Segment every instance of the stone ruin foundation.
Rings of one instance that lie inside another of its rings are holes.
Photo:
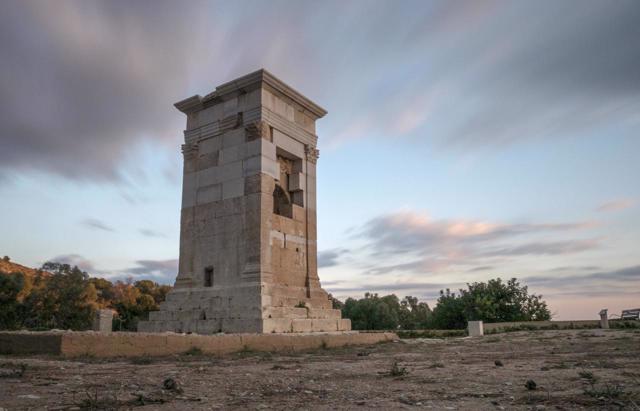
[[[315,122],[325,115],[326,111],[265,70],[259,70],[218,87],[205,98],[197,95],[176,103],[176,108],[188,116],[183,148],[184,162],[180,242],[179,270],[175,285],[158,312],[150,312],[149,321],[139,322],[138,330],[143,332],[248,333],[346,331],[351,329],[350,319],[341,319],[340,311],[333,309],[328,295],[321,287],[317,273],[316,166],[318,155]]]

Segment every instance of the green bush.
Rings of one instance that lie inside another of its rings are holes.
[[[550,311],[540,295],[529,294],[527,286],[522,286],[514,277],[505,283],[498,278],[490,280],[486,283],[477,283],[467,284],[467,290],[460,289],[458,294],[452,292],[448,289],[441,292],[436,306],[433,311],[433,324],[434,328],[451,329],[465,329],[468,321],[481,320],[488,323],[503,322],[538,321],[551,319]]]

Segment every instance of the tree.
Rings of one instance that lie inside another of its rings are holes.
[[[468,290],[460,289],[458,296],[447,289],[445,294],[442,290],[436,307],[433,312],[433,323],[436,328],[465,328],[468,320],[479,320],[490,322],[535,321],[550,320],[551,314],[541,295],[528,294],[528,286],[522,286],[514,277],[505,283],[498,278],[490,280],[486,283],[478,282],[467,285]]]
[[[87,273],[82,271],[76,266],[72,267],[67,264],[48,262],[43,265],[42,269],[52,273],[45,278],[41,274],[36,277],[32,291],[25,300],[25,304],[28,314],[25,323],[29,328],[56,328],[78,330],[84,330],[90,328],[98,305],[96,288],[89,282]]]
[[[0,275],[0,329],[5,330],[14,330],[18,329],[22,326],[24,315],[24,305],[19,297],[25,285],[25,276],[21,273],[12,273],[5,275]]]
[[[328,294],[329,299],[332,303],[332,308],[335,309],[342,310],[344,306],[344,303],[338,299],[334,297],[333,296],[332,294]]]
[[[161,285],[150,280],[142,280],[134,283],[134,285],[142,294],[146,294],[151,296],[157,305],[164,301],[166,298],[166,296],[171,289],[171,287],[167,285]],[[158,310],[157,306],[154,310]]]
[[[165,300],[167,294],[172,288],[166,285],[161,285],[149,280],[142,280],[134,283],[130,281],[125,282],[117,281],[113,288],[114,292],[113,307],[118,311],[118,317],[115,324],[115,328],[119,330],[126,330],[135,331],[139,321],[148,319],[148,313],[159,309],[159,304]]]
[[[432,327],[438,329],[457,329],[466,327],[467,320],[464,313],[464,307],[462,299],[450,291],[450,289],[446,289],[446,291],[441,290],[439,298],[432,314]]]
[[[366,293],[363,299],[357,300],[349,297],[345,302],[342,312],[343,317],[351,319],[352,323],[352,328],[358,330],[368,330],[397,329],[399,322],[398,315],[399,303],[398,298],[394,295],[389,295],[384,297],[380,297],[376,294]]]
[[[96,290],[97,294],[97,302],[100,308],[106,308],[110,307],[115,297],[115,292],[113,284],[108,280],[101,278],[92,278],[89,280]]]
[[[400,302],[399,317],[399,324],[401,329],[409,330],[424,329],[429,327],[431,319],[431,310],[426,302],[419,302],[417,297],[407,296]]]
[[[407,296],[402,300],[399,300],[397,296],[393,294],[381,297],[376,294],[366,293],[363,299],[358,299],[348,298],[344,304],[334,299],[334,307],[338,307],[342,304],[342,317],[351,319],[353,329],[362,330],[399,329],[415,329],[428,328],[431,318],[431,311],[427,303],[418,301],[417,297]]]

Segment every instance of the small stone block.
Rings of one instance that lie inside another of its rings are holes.
[[[483,327],[483,321],[469,321],[468,324],[468,332],[469,336],[474,337],[484,336]]]

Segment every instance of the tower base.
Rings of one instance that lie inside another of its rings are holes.
[[[323,289],[308,293],[306,288],[282,287],[266,284],[256,284],[226,288],[176,288],[169,293],[165,302],[161,304],[160,311],[150,312],[148,321],[141,321],[138,325],[138,332],[166,332],[206,334],[227,333],[290,333],[348,331],[352,329],[350,319],[342,319],[340,310],[331,308],[331,302]]]

